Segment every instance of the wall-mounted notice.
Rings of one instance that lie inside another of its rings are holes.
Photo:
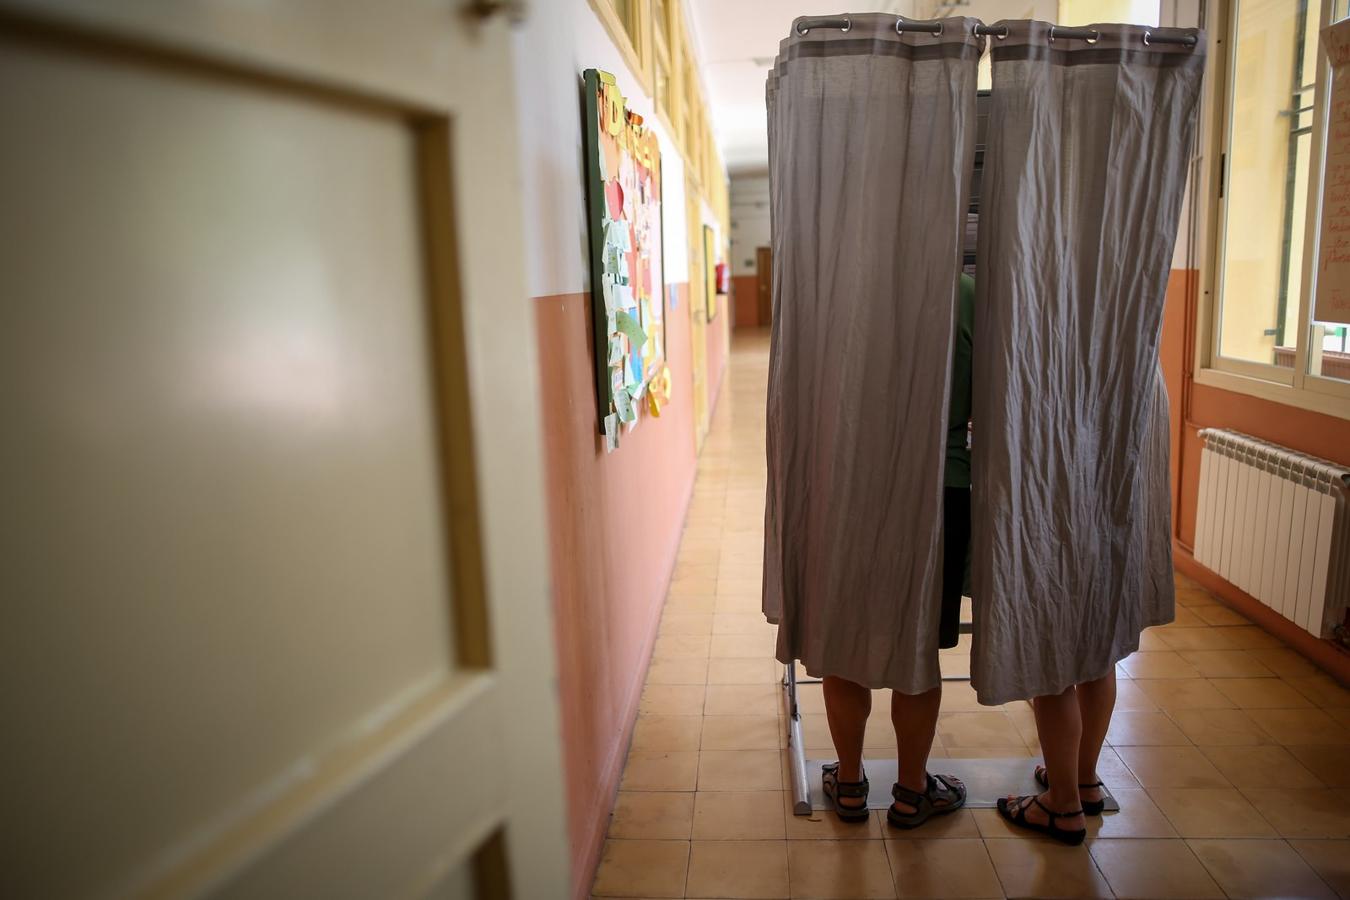
[[[1350,324],[1350,18],[1321,30],[1321,37],[1333,69],[1330,96],[1319,252],[1314,319],[1321,323]]]
[[[662,255],[661,173],[659,143],[654,133],[644,127],[642,118],[628,109],[612,75],[592,68],[584,73],[584,105],[592,296],[598,416],[608,452],[618,448],[621,431],[634,429],[644,409],[656,416],[668,398],[669,379],[660,377],[665,369],[664,286]]]

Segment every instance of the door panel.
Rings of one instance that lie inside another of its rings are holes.
[[[402,1],[382,4],[117,3],[0,3],[0,297],[0,403],[7,423],[0,449],[0,591],[7,603],[0,643],[0,699],[10,741],[0,891],[7,896],[181,895],[371,897],[463,893],[466,872],[487,872],[494,852],[519,896],[564,896],[566,883],[541,521],[533,358],[511,338],[533,327],[510,236],[520,234],[510,171],[513,106],[505,22],[472,25],[456,4]],[[473,208],[474,229],[455,225]]]

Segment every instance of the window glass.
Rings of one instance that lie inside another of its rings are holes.
[[[1317,321],[1316,316],[1317,309],[1314,303],[1309,339],[1308,374],[1346,381],[1350,381],[1350,322]],[[1332,9],[1332,19],[1338,21],[1350,13],[1350,0],[1336,0]],[[1322,203],[1331,202],[1332,192],[1336,189],[1332,184],[1325,184]],[[1350,91],[1350,86],[1343,88],[1336,84],[1332,89]]]
[[[1308,0],[1244,0],[1236,6],[1237,21],[1228,110],[1226,153],[1223,164],[1225,228],[1219,268],[1219,356],[1284,367],[1293,367],[1302,282],[1309,164],[1312,142],[1313,106],[1316,83],[1317,9],[1309,9]]]

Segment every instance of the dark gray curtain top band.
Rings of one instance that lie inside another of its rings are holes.
[[[1008,38],[995,37],[990,40],[991,54],[995,61],[1036,60],[1060,66],[1128,64],[1134,66],[1201,68],[1206,53],[1204,34],[1200,29],[1156,28],[1118,24],[1095,24],[1073,29],[1095,31],[1097,38],[1066,37],[1061,33],[1052,39],[1050,23],[1032,20],[1001,20],[992,27],[1007,29]],[[1195,45],[1146,43],[1146,37],[1163,35],[1174,37],[1189,36],[1195,38]]]

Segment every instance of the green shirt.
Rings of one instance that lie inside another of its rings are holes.
[[[959,280],[957,316],[952,365],[952,377],[944,486],[969,488],[971,484],[971,456],[967,438],[972,402],[972,380],[973,314],[975,283],[972,277],[963,273]]]

